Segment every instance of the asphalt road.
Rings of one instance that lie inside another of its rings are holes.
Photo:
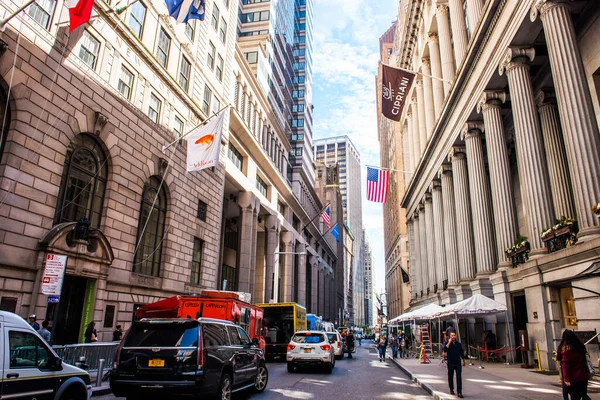
[[[421,400],[432,398],[425,391],[408,379],[400,369],[390,361],[384,362],[379,362],[374,345],[363,343],[363,347],[358,347],[353,359],[337,360],[334,370],[330,375],[323,370],[315,369],[304,369],[291,374],[287,372],[286,363],[278,363],[268,364],[269,378],[267,389],[262,394],[254,394],[250,392],[242,392],[234,395],[234,400],[257,399],[307,399],[357,400],[386,399]],[[116,399],[112,395],[93,398],[105,400]]]

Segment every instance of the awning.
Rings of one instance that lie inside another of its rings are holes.
[[[573,284],[573,282],[579,281],[595,277],[600,277],[600,261],[590,261],[589,266],[582,271],[575,275],[571,277],[563,278],[543,283],[543,286],[557,287],[559,288],[566,287],[570,287],[589,292],[594,294],[600,297],[600,293],[586,288],[579,287]]]
[[[444,309],[444,308],[436,304],[432,303],[420,308],[403,314],[389,321],[388,325],[404,321],[415,320],[426,320],[431,319],[434,314]]]
[[[447,306],[432,316],[435,318],[441,318],[451,316],[461,316],[474,317],[493,314],[502,313],[507,311],[507,307],[505,305],[480,294],[476,294],[468,298]]]

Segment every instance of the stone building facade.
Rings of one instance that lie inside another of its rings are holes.
[[[508,305],[508,322],[501,316],[486,319],[500,340],[508,336],[513,346],[521,331],[527,331],[529,350],[539,344],[542,368],[555,368],[551,358],[564,328],[590,332],[597,328],[600,279],[598,275],[600,222],[591,209],[600,200],[600,138],[598,134],[600,57],[600,11],[596,2],[475,0],[438,2],[420,0],[411,2],[398,15],[410,22],[397,28],[390,64],[418,72],[411,100],[400,122],[405,164],[416,173],[408,180],[402,206],[407,212],[411,273],[411,308],[433,302],[446,305],[479,293]],[[482,332],[480,322],[470,318],[460,331],[469,333],[468,340],[477,345]]]

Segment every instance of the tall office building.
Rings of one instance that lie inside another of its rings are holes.
[[[364,308],[364,274],[363,261],[360,256],[362,243],[362,206],[361,183],[360,156],[347,135],[315,140],[314,148],[316,161],[325,163],[327,165],[339,163],[339,181],[344,212],[344,219],[355,237],[352,250],[353,258],[352,270],[353,274],[353,308],[350,312],[350,320],[357,324],[362,325],[365,319]]]
[[[373,274],[372,251],[366,231],[367,230],[363,227],[362,233],[363,237],[363,242],[362,246],[364,271],[364,286],[365,290],[364,293],[365,315],[365,325],[370,326],[374,325],[374,297]]]

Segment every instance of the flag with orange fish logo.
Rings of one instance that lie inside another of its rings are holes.
[[[222,132],[226,113],[222,111],[218,115],[211,120],[205,125],[199,128],[187,137],[187,172],[198,171],[207,168],[217,166],[219,159]]]

